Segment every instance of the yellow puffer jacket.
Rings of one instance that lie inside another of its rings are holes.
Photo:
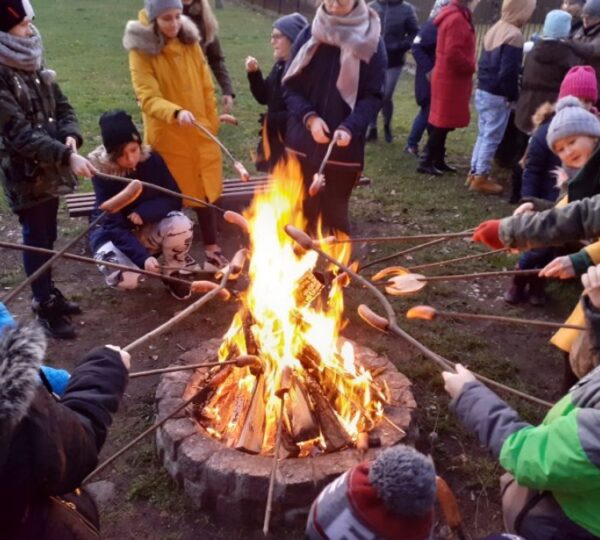
[[[177,38],[166,40],[154,32],[145,10],[140,10],[138,21],[128,21],[122,45],[129,51],[129,64],[134,91],[143,113],[144,138],[165,160],[182,193],[212,202],[218,198],[222,191],[222,155],[219,147],[194,127],[181,127],[177,122],[175,114],[180,110],[187,110],[194,114],[197,121],[207,127],[214,135],[218,135],[219,125],[214,87],[208,66],[199,44],[199,34],[196,25],[188,18],[182,15],[182,29]],[[200,206],[186,201],[187,206]]]

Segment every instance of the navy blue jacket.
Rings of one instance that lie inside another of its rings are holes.
[[[387,59],[383,42],[380,38],[377,51],[368,63],[361,62],[360,67],[357,100],[353,111],[343,99],[336,86],[336,82],[340,71],[340,48],[321,43],[309,64],[298,74],[284,83],[284,97],[288,111],[288,118],[285,142],[287,149],[318,168],[323,159],[327,148],[326,144],[316,144],[305,124],[306,117],[313,112],[319,115],[328,125],[331,135],[338,127],[345,127],[352,135],[352,142],[345,148],[334,146],[328,165],[335,167],[350,167],[357,170],[362,170],[364,162],[365,135],[368,125],[374,120],[382,105],[383,88]],[[292,58],[299,50],[311,37],[310,25],[299,35],[294,44]]]
[[[152,255],[139,241],[133,232],[136,226],[126,217],[133,212],[138,213],[145,224],[158,222],[171,212],[181,210],[181,199],[161,193],[155,190],[145,188],[138,199],[118,213],[108,215],[90,234],[90,242],[93,253],[107,242],[112,241],[114,245],[132,260],[138,267],[143,268],[145,260]],[[136,178],[177,192],[181,192],[161,156],[152,151],[147,159],[139,163],[137,168],[127,174],[126,178]],[[92,213],[90,220],[94,219],[100,212],[98,208],[103,202],[109,199],[123,189],[124,184],[116,181],[101,180],[94,176],[92,180],[96,197],[96,210]]]
[[[504,97],[510,102],[517,101],[519,94],[519,78],[521,71],[523,56],[523,48],[505,44],[490,51],[483,49],[480,56],[478,71],[478,88],[491,94]]]
[[[435,58],[438,29],[432,20],[428,20],[422,27],[414,41],[411,50],[416,63],[415,88],[415,96],[417,104],[421,107],[425,107],[430,104],[431,96],[431,84],[426,75],[432,71],[435,64]]]
[[[553,173],[554,170],[561,165],[561,160],[550,149],[547,144],[546,137],[551,120],[540,125],[533,134],[530,140],[527,152],[525,168],[523,172],[522,197],[532,197],[544,199],[551,201],[556,201],[560,190],[556,186],[556,179]]]
[[[380,16],[382,31],[381,33],[383,38],[388,58],[388,67],[394,67],[403,66],[405,62],[405,54],[411,48],[411,44],[417,34],[419,27],[414,8],[411,4],[402,0],[376,0],[369,5]]]

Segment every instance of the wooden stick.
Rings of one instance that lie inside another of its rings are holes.
[[[542,269],[531,269],[529,270],[511,270],[499,271],[485,272],[466,274],[447,275],[437,276],[427,276],[416,278],[419,281],[433,282],[440,281],[450,281],[471,280],[485,278],[509,276],[537,276]]]
[[[259,358],[251,355],[246,355],[235,359],[221,362],[218,361],[205,363],[191,364],[183,366],[174,366],[165,368],[129,373],[129,379],[159,374],[198,369],[208,367],[212,367],[230,365],[236,365],[237,367],[254,366],[261,366]]]
[[[189,281],[148,271],[140,268],[133,268],[130,266],[95,259],[70,253],[63,253],[62,257],[68,259],[89,264],[106,266],[112,268],[133,272],[148,276],[154,278],[159,278],[163,280],[185,284],[189,284]],[[26,245],[0,241],[0,247],[4,248],[52,255],[58,253],[58,251]],[[214,272],[203,272],[194,274],[207,277],[215,275]]]
[[[363,284],[378,300],[386,312],[386,318],[377,315],[365,306],[361,306],[371,313],[380,323],[371,325],[384,332],[390,331],[397,336],[402,338],[439,366],[443,370],[456,371],[453,363],[428,348],[397,325],[395,313],[392,306],[383,293],[368,280],[358,274],[336,259],[321,250],[306,233],[288,224],[285,228],[286,233],[302,247],[307,250],[312,249],[328,261],[350,275],[354,279]],[[540,399],[488,378],[472,372],[475,377],[489,385],[545,407],[551,408],[553,404]]]
[[[444,233],[401,236],[383,237],[373,237],[353,238],[328,240],[328,243],[334,244],[357,243],[385,243],[406,241],[419,240],[447,239],[458,238],[469,238],[473,235],[472,231],[462,231],[464,232],[452,233]]]
[[[4,296],[1,301],[7,306],[26,286],[30,284],[50,268],[58,258],[62,256],[72,247],[85,236],[86,236],[91,229],[98,224],[101,220],[105,218],[108,213],[104,210],[91,222],[89,226],[73,239],[69,242],[60,250],[55,253],[33,273],[30,275],[15,288]]]
[[[503,248],[495,250],[471,255],[457,258],[444,260],[430,263],[418,265],[407,267],[407,270],[416,271],[452,264],[460,262],[468,261],[476,259],[483,258],[507,252],[510,248]]]

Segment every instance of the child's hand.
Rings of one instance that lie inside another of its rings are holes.
[[[74,153],[77,153],[77,141],[74,137],[70,136],[67,136],[65,140],[65,145],[71,149]]]
[[[534,213],[535,211],[534,206],[532,202],[525,202],[515,209],[515,210],[512,215],[516,216],[529,213]]]
[[[143,224],[143,220],[140,215],[136,212],[133,212],[128,215],[128,219],[135,225],[138,226],[142,226]]]
[[[259,65],[257,59],[251,56],[247,56],[245,62],[245,68],[248,73],[255,72],[259,70]]]
[[[144,265],[144,269],[149,272],[160,273],[160,265],[158,261],[155,257],[149,257],[145,260]]]
[[[74,174],[78,176],[83,176],[87,178],[92,178],[97,171],[93,165],[85,158],[76,153],[71,153],[69,160],[71,169]]]
[[[456,373],[452,373],[447,371],[442,372],[442,376],[445,384],[445,389],[452,399],[456,399],[461,393],[464,386],[468,383],[476,380],[473,374],[460,363],[455,364]]]
[[[310,131],[313,138],[316,143],[321,144],[327,144],[330,140],[329,136],[330,132],[329,128],[324,120],[318,116],[314,115],[308,119],[307,126]]]
[[[589,268],[588,271],[581,278],[585,291],[594,307],[600,310],[600,265]]]
[[[352,135],[348,131],[344,129],[337,129],[334,133],[334,138],[337,142],[336,141],[337,146],[342,147],[347,147],[350,143],[352,139]]]
[[[196,120],[194,115],[189,111],[185,110],[180,110],[178,114],[177,115],[177,120],[180,126],[189,126],[193,125]]]
[[[575,270],[569,256],[562,256],[556,258],[540,271],[539,275],[540,277],[549,278],[570,279],[576,276]]]
[[[131,366],[130,365],[131,355],[126,351],[117,346],[111,345],[106,345],[106,348],[113,350],[119,353],[124,366],[129,371]]]

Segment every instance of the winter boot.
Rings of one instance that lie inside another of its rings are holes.
[[[448,164],[445,159],[445,156],[444,158],[434,163],[435,168],[443,172],[453,173],[457,173],[457,168]]]
[[[47,334],[58,339],[72,339],[76,336],[74,327],[69,316],[64,313],[60,301],[53,294],[49,299],[41,303],[34,301],[32,305],[32,309],[36,315],[39,322],[44,328]]]
[[[528,297],[526,289],[528,282],[528,277],[518,275],[513,277],[510,288],[504,293],[503,297],[506,302],[510,304],[518,304],[527,301]]]
[[[366,137],[366,142],[375,142],[378,140],[378,136],[377,127],[371,125],[368,129]]]
[[[59,310],[65,315],[71,316],[74,315],[81,315],[82,311],[79,305],[75,302],[67,299],[59,289],[52,282],[51,290],[51,294],[55,297]]]
[[[499,184],[490,179],[489,175],[473,175],[469,187],[469,191],[475,191],[480,192],[486,194],[499,194],[503,192],[503,187]]]
[[[386,143],[392,143],[393,141],[393,137],[390,125],[385,123],[384,128],[384,136]]]
[[[545,279],[537,276],[532,276],[528,278],[529,284],[529,303],[533,306],[543,306],[546,304],[545,283]]]

